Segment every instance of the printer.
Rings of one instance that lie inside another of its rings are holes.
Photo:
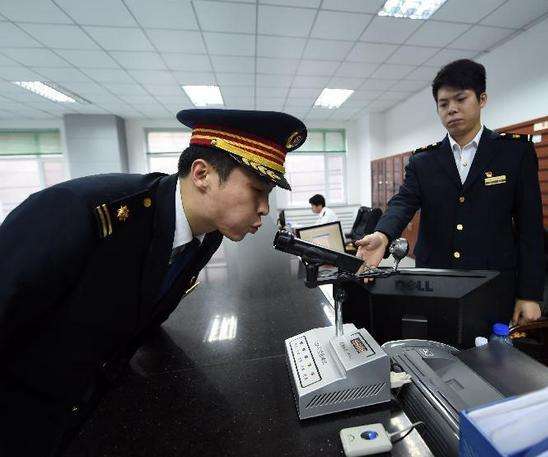
[[[451,457],[459,455],[459,411],[475,407],[507,397],[524,394],[548,386],[548,368],[513,347],[500,343],[491,343],[487,345],[461,351],[443,343],[421,340],[403,340],[384,343],[382,347],[391,359],[391,370],[396,371],[404,371],[411,375],[412,382],[402,387],[396,397],[412,422],[421,421],[425,424],[420,430],[421,435],[431,450],[435,455]]]

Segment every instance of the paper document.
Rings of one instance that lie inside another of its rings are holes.
[[[540,390],[472,411],[467,416],[476,426],[491,442],[502,455],[509,455],[526,450],[538,443],[548,438],[548,387]]]

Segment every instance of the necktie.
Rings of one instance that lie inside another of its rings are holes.
[[[159,298],[162,298],[170,289],[173,285],[176,279],[183,270],[194,257],[200,246],[200,242],[197,238],[193,238],[190,242],[178,248],[174,249],[168,270],[164,278],[160,291]]]

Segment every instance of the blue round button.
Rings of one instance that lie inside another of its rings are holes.
[[[367,430],[367,431],[362,432],[361,435],[362,438],[368,440],[372,440],[376,438],[377,438],[378,434],[376,431]]]

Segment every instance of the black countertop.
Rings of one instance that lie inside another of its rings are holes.
[[[260,231],[239,243],[224,241],[222,247],[201,275],[201,285],[187,297],[153,338],[135,354],[131,362],[131,371],[125,380],[107,394],[64,455],[69,457],[84,456],[145,456],[149,457],[210,456],[343,456],[339,433],[342,428],[380,422],[391,432],[409,426],[409,420],[395,403],[366,408],[302,421],[298,419],[285,360],[284,340],[311,328],[331,325],[332,307],[319,289],[307,289],[298,277],[298,259],[272,249],[275,227],[268,217]],[[418,433],[414,430],[409,436],[395,445],[391,455],[422,456],[431,455]]]

